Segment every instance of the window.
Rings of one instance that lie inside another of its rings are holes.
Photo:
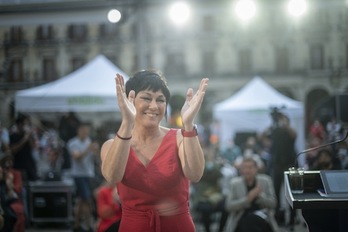
[[[133,64],[132,69],[134,72],[138,70],[139,68],[138,55],[134,55],[133,58]]]
[[[211,74],[215,72],[215,59],[214,52],[212,51],[205,51],[204,53],[203,51],[202,62],[202,69],[205,75],[206,74]]]
[[[252,66],[251,53],[250,49],[243,49],[239,51],[239,71],[244,74],[249,73],[252,71]]]
[[[275,57],[276,71],[281,72],[287,72],[289,69],[289,55],[288,48],[284,47],[277,47],[275,51]]]
[[[214,30],[214,18],[211,16],[205,16],[203,19],[203,31],[208,32],[210,32]]]
[[[346,62],[346,69],[348,69],[348,44],[346,44],[345,54],[346,58],[345,56]]]
[[[146,61],[147,67],[152,67],[150,68],[154,67],[152,56],[152,54],[147,54],[146,57]]]
[[[310,68],[314,70],[319,70],[324,69],[324,50],[322,45],[312,45],[310,48],[310,63],[311,67]]]
[[[72,71],[74,71],[81,67],[85,64],[85,59],[80,57],[76,57],[72,59],[71,62],[72,67]]]
[[[53,38],[53,27],[50,25],[42,25],[37,28],[37,40],[52,40]]]
[[[19,26],[13,26],[12,28],[11,26],[10,33],[10,40],[15,43],[17,43],[22,42],[24,38],[23,37],[23,31],[21,27]]]
[[[110,39],[115,39],[118,35],[118,28],[116,24],[106,23],[108,24],[104,24],[100,25],[100,36],[101,38]]]
[[[43,61],[43,71],[42,69],[43,80],[47,81],[51,81],[56,79],[56,71],[55,62],[54,58],[44,58]]]
[[[171,52],[167,54],[167,56],[165,68],[165,73],[171,75],[169,74],[176,75],[185,74],[186,72],[186,68],[185,66],[183,54],[179,52]]]
[[[23,63],[21,59],[15,59],[10,62],[9,75],[9,81],[12,82],[23,82],[24,78],[23,69]]]
[[[86,41],[87,37],[87,26],[85,25],[71,25],[69,26],[68,35],[69,39],[76,42]]]

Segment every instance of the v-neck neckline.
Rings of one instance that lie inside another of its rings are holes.
[[[171,130],[172,129],[168,130],[166,134],[163,136],[162,140],[159,145],[157,149],[152,157],[147,163],[148,164],[144,164],[137,155],[136,151],[131,147],[132,152],[131,153],[134,157],[136,161],[140,163],[139,164],[146,169],[148,168],[153,161],[158,155],[158,152],[162,146],[163,143]]]

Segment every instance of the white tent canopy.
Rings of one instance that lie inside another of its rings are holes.
[[[303,104],[285,96],[280,93],[267,83],[261,77],[255,77],[232,96],[225,100],[215,105],[213,111],[214,119],[220,123],[219,132],[220,143],[222,149],[226,148],[230,142],[238,132],[252,132],[261,133],[273,123],[270,114],[272,106],[282,109],[280,111],[289,117],[291,125],[297,132],[296,148],[299,152],[304,149],[304,119]]]
[[[116,73],[121,73],[125,79],[129,79],[127,75],[110,61],[102,55],[99,55],[84,66],[62,78],[52,82],[36,87],[24,90],[18,91],[15,97],[15,108],[16,112],[42,113],[43,112],[118,112],[119,110],[117,104],[115,78]]]

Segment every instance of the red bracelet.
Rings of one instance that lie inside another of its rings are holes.
[[[186,131],[183,129],[181,129],[182,136],[185,137],[194,137],[198,135],[197,129],[197,125],[195,125],[197,124],[193,125],[193,130],[191,131]]]
[[[124,140],[129,140],[133,137],[132,136],[128,137],[121,137],[117,132],[116,135],[119,139]]]

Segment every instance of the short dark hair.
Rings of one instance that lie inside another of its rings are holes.
[[[161,90],[166,98],[166,103],[168,104],[170,97],[170,92],[168,88],[166,79],[165,77],[160,71],[156,70],[143,70],[134,74],[134,76],[129,79],[126,83],[126,94],[128,97],[129,92],[134,89],[136,96],[140,91],[147,90],[156,91]]]
[[[129,78],[125,85],[126,89],[126,94],[128,97],[130,90],[134,90],[136,96],[140,91],[149,90],[153,91],[155,92],[161,90],[164,95],[166,99],[166,103],[168,107],[170,97],[170,93],[165,76],[159,71],[157,70],[142,70],[137,72],[132,76],[134,77]],[[165,116],[167,116],[167,110],[166,108]]]

